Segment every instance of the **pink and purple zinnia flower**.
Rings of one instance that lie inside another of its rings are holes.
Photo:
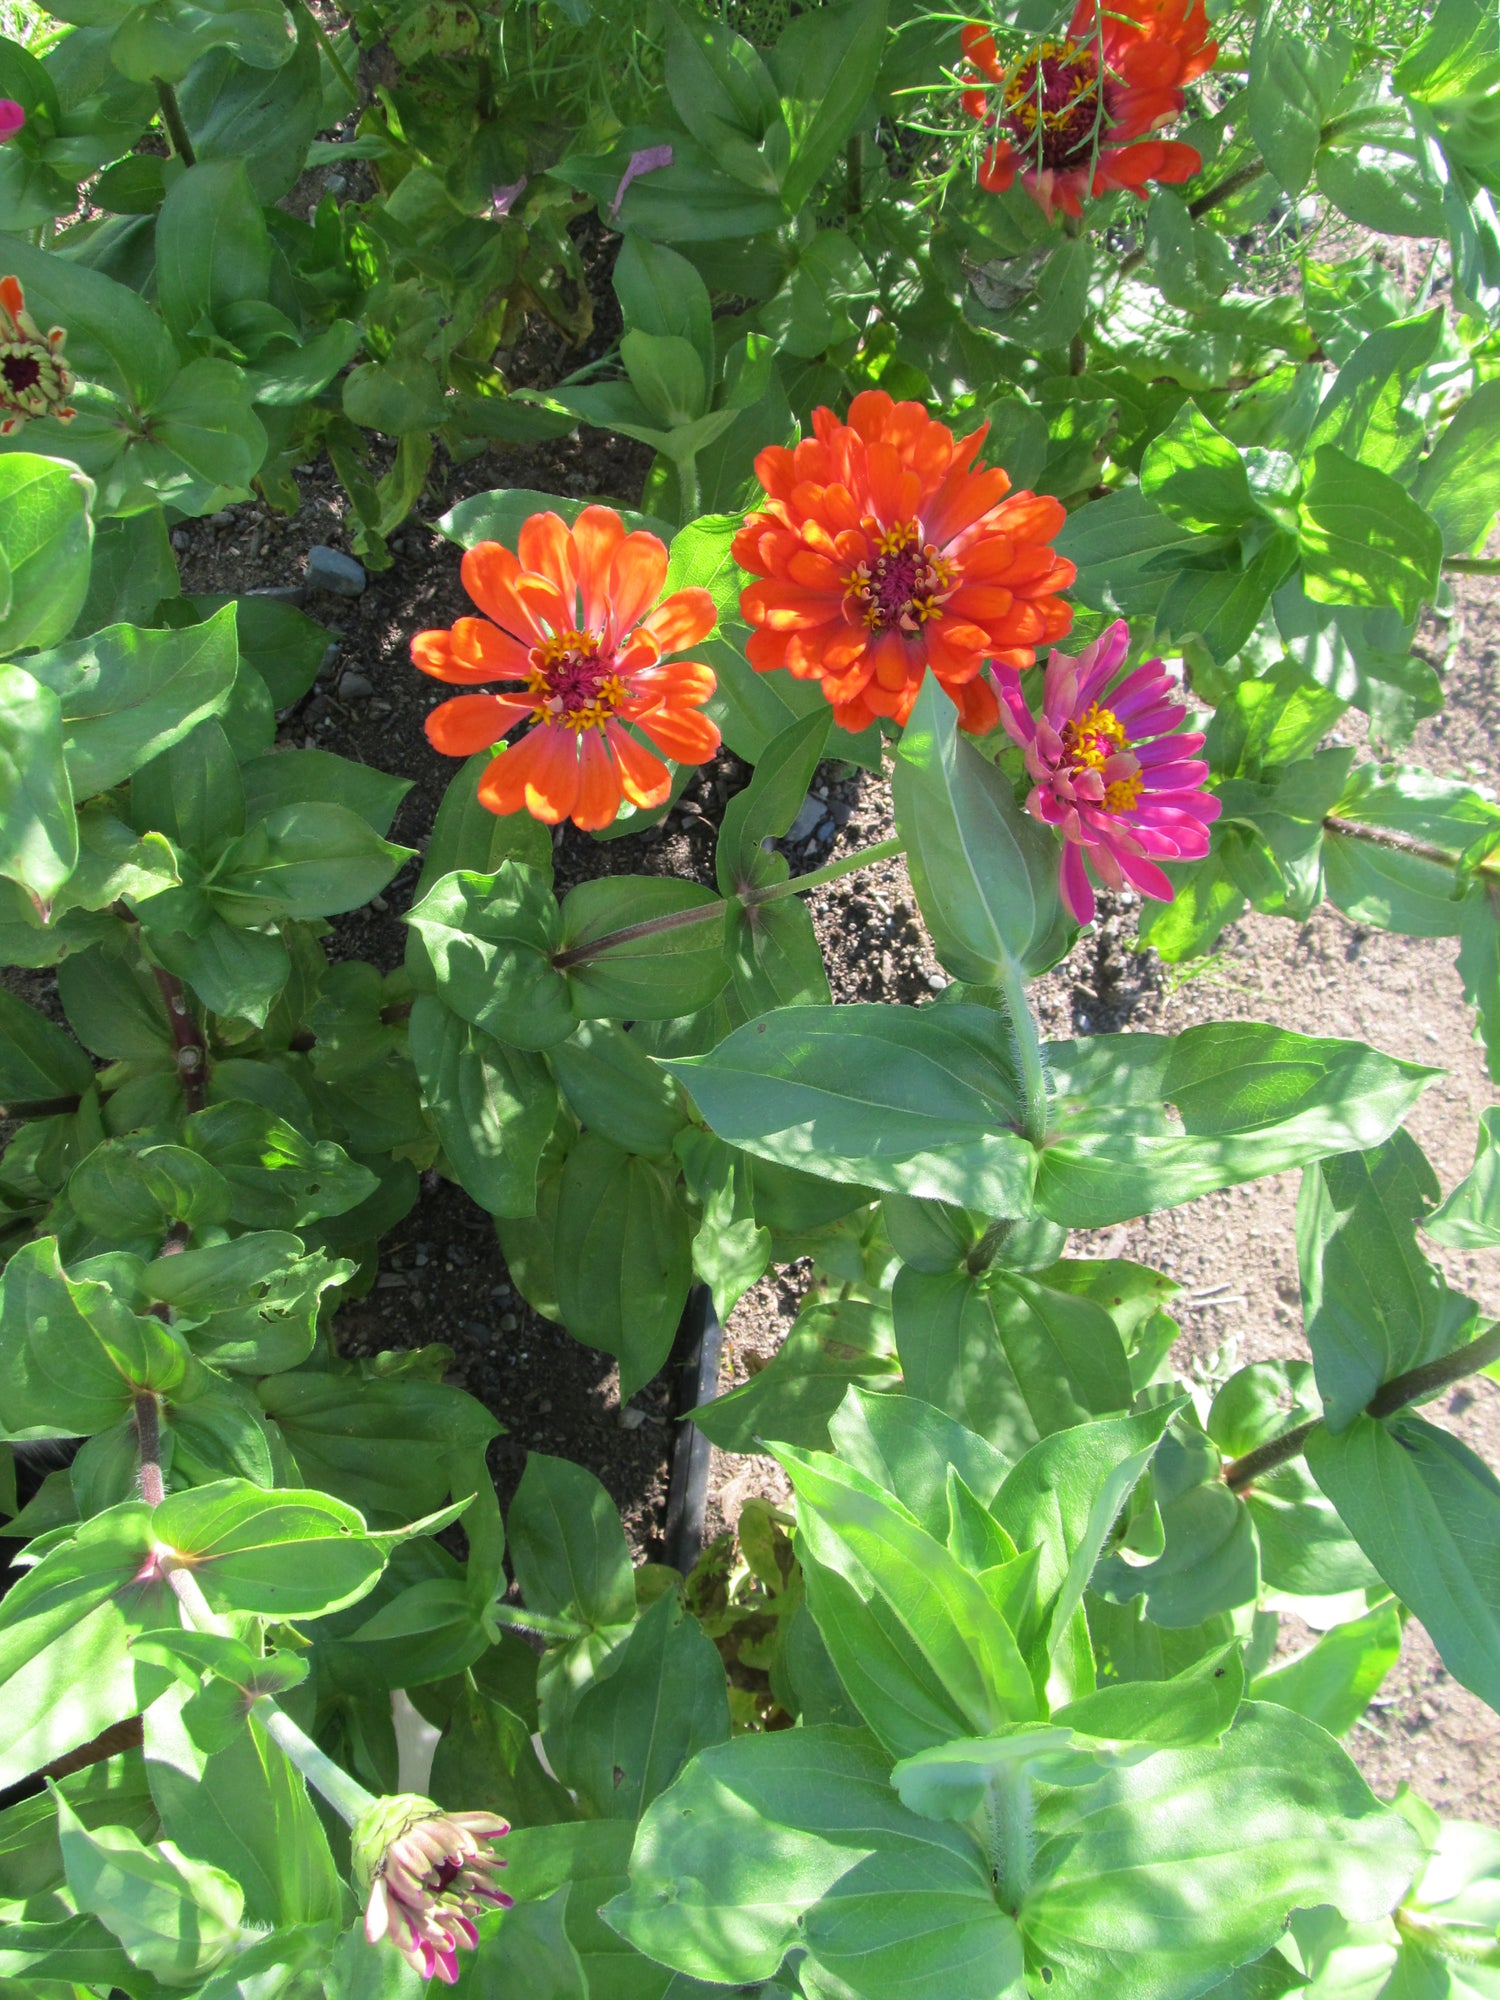
[[[1136,667],[1110,687],[1129,650],[1129,626],[1121,619],[1074,659],[1053,650],[1045,668],[1041,714],[1033,717],[1015,677],[1000,679],[1001,722],[1023,751],[1033,786],[1026,803],[1032,815],[1064,835],[1058,880],[1063,901],[1080,924],[1092,920],[1096,903],[1085,860],[1099,881],[1115,891],[1129,886],[1154,899],[1171,902],[1174,890],[1159,861],[1202,859],[1209,849],[1209,826],[1220,814],[1220,800],[1202,789],[1209,766],[1197,756],[1205,737],[1179,731],[1186,714],[1177,685],[1157,658]]]

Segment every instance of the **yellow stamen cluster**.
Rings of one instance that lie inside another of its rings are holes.
[[[855,565],[845,577],[846,592],[856,600],[861,621],[869,631],[897,630],[910,636],[942,611],[942,597],[953,588],[956,568],[931,545],[923,542],[916,523],[902,523],[877,532],[876,523],[866,522],[866,531],[875,535],[876,555]]]
[[[555,635],[531,653],[529,689],[541,698],[538,718],[579,733],[591,728],[602,728],[628,699],[630,689],[603,653],[599,635],[575,629]]]

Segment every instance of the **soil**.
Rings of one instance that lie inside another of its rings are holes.
[[[1355,1036],[1396,1055],[1442,1068],[1409,1121],[1447,1188],[1471,1165],[1479,1112],[1494,1100],[1446,940],[1408,939],[1363,929],[1327,907],[1301,927],[1254,916],[1230,928],[1211,959],[1177,971],[1135,946],[1136,907],[1130,895],[1103,899],[1100,922],[1037,990],[1043,1024],[1053,1037],[1129,1029],[1174,1031],[1209,1018],[1265,1018],[1306,1033]],[[659,1560],[673,1422],[669,1372],[621,1407],[616,1366],[531,1311],[512,1287],[489,1220],[456,1188],[429,1173],[417,1206],[384,1244],[370,1290],[338,1313],[336,1337],[349,1355],[442,1341],[454,1350],[449,1378],[483,1401],[507,1428],[490,1453],[501,1498],[508,1500],[531,1449],[587,1463],[620,1506],[637,1555]],[[453,766],[426,744],[422,718],[447,693],[409,666],[410,634],[467,613],[455,548],[425,525],[463,496],[503,486],[637,503],[649,457],[642,447],[587,431],[558,443],[488,452],[455,472],[440,460],[419,512],[391,541],[392,564],[353,599],[308,593],[303,606],[329,628],[332,645],[314,690],[280,719],[279,744],[327,748],[413,780],[390,836],[421,852]],[[1073,1254],[1128,1256],[1155,1264],[1181,1282],[1179,1361],[1222,1374],[1243,1361],[1302,1354],[1292,1221],[1298,1182],[1287,1174],[1070,1243]],[[1405,1779],[1447,1812],[1500,1825],[1500,1746],[1489,1709],[1453,1682],[1414,1623],[1401,1662],[1349,1744],[1371,1782],[1386,1797]],[[925,1000],[947,982],[927,943],[904,864],[895,859],[809,897],[836,1000]],[[174,530],[185,593],[283,588],[302,583],[307,549],[320,542],[348,550],[344,496],[324,462],[299,473],[303,507],[288,520],[255,500]],[[1458,589],[1459,640],[1448,661],[1446,711],[1420,731],[1410,754],[1434,770],[1500,788],[1500,605],[1478,580]],[[727,754],[698,774],[660,828],[602,844],[567,827],[554,841],[559,887],[602,873],[655,873],[711,881],[714,825],[748,773]],[[889,787],[878,777],[830,762],[815,779],[826,809],[811,837],[786,850],[799,873],[890,831]],[[733,1387],[774,1353],[808,1289],[804,1265],[771,1274],[743,1298],[726,1328],[720,1388]],[[390,968],[400,963],[416,859],[365,909],[334,921],[330,951]],[[1500,1383],[1480,1377],[1428,1412],[1500,1465]],[[732,1522],[749,1494],[786,1495],[773,1463],[714,1452],[707,1532]],[[1500,1314],[1500,1259],[1436,1252],[1454,1283]],[[544,376],[556,356],[518,357],[518,371]],[[602,310],[589,347],[608,343]]]

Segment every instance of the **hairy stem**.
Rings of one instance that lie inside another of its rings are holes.
[[[1411,1369],[1383,1384],[1366,1407],[1365,1414],[1377,1419],[1387,1417],[1500,1360],[1500,1322],[1496,1322],[1480,1337],[1434,1360]],[[1232,1491],[1243,1492],[1254,1480],[1300,1454],[1320,1420],[1308,1420],[1226,1465],[1222,1476]]]
[[[675,462],[681,517],[684,526],[696,519],[701,510],[700,487],[695,453],[690,453]]]
[[[1046,1139],[1048,1122],[1048,1096],[1038,1023],[1029,1002],[1024,975],[1018,962],[1006,956],[1000,967],[998,983],[1004,998],[1011,1032],[1012,1048],[1022,1092],[1022,1135],[1034,1146],[1041,1146]]]
[[[1034,1809],[1031,1778],[1022,1759],[1003,1761],[990,1782],[986,1800],[989,1856],[1000,1906],[1014,1916],[1019,1910],[1029,1888],[1032,1857]]]
[[[207,1048],[200,1028],[191,1011],[181,979],[157,965],[152,970],[167,1013],[176,1053],[176,1063],[189,1113],[203,1109],[207,1062]]]
[[[1326,815],[1322,822],[1324,830],[1349,838],[1392,849],[1449,869],[1458,870],[1463,864],[1463,856],[1457,852],[1434,844],[1419,841],[1400,832],[1373,826],[1336,815]],[[1500,869],[1494,861],[1482,860],[1473,865],[1476,874],[1500,875]]]
[[[134,1397],[132,1415],[137,1433],[139,1466],[138,1481],[141,1498],[150,1507],[157,1507],[164,1499],[164,1484],[160,1458],[160,1403],[154,1391],[142,1390]]]
[[[0,1104],[0,1120],[22,1120],[78,1111],[82,1101],[78,1094],[68,1094],[51,1098],[19,1101]]]
[[[725,905],[717,900],[635,923],[553,955],[552,966],[559,971],[599,958],[610,950],[649,936],[721,918]],[[747,909],[811,890],[905,851],[903,840],[893,837],[828,863],[821,868],[783,882],[745,890],[739,901]]]
[[[988,1269],[1016,1226],[1016,1218],[1001,1218],[993,1221],[969,1252],[965,1260],[965,1268],[969,1275],[977,1277]]]
[[[376,1798],[323,1752],[316,1744],[269,1695],[259,1697],[251,1710],[267,1733],[306,1780],[349,1825],[353,1826],[377,1803]]]
[[[567,1641],[584,1636],[587,1629],[576,1621],[535,1612],[496,1601],[489,1606],[487,1616],[493,1623],[504,1628],[527,1632],[542,1638]]]
[[[158,77],[153,79],[162,119],[170,138],[173,149],[184,165],[190,167],[196,164],[196,155],[184,121],[172,83]]]

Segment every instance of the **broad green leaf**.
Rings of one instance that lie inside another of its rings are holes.
[[[476,787],[493,758],[485,751],[467,760],[447,786],[436,818],[415,893],[418,904],[442,878],[459,870],[492,876],[506,859],[518,861],[550,884],[552,872],[552,845],[546,826],[524,813],[497,815],[488,811],[478,800]]]
[[[768,1439],[811,1449],[828,1449],[829,1421],[852,1385],[892,1383],[900,1374],[892,1350],[889,1317],[879,1307],[852,1300],[806,1304],[773,1358],[743,1385],[693,1410],[693,1423],[722,1450],[736,1452],[756,1451],[758,1440]]]
[[[585,1133],[569,1155],[563,1173],[557,1213],[555,1247],[559,1308],[573,1337],[616,1356],[620,1363],[622,1396],[628,1398],[656,1374],[667,1358],[691,1282],[691,1229],[675,1173],[644,1157],[626,1152],[590,1131]]]
[[[296,1229],[323,1217],[344,1214],[368,1198],[376,1187],[376,1175],[354,1161],[334,1140],[311,1141],[285,1120],[255,1103],[227,1100],[192,1115],[183,1126],[184,1141],[217,1168],[232,1187],[232,1219],[255,1229]]]
[[[952,1521],[950,1475],[956,1473],[981,1506],[989,1506],[1009,1469],[1005,1457],[948,1415],[908,1394],[866,1392],[853,1387],[829,1423],[831,1446],[845,1466],[874,1482],[909,1510],[931,1537],[946,1541]]]
[[[728,982],[730,970],[724,949],[724,903],[708,889],[669,877],[605,876],[581,884],[568,894],[561,907],[560,951],[571,953],[600,945],[607,938],[659,918],[703,910],[704,918],[637,938],[625,937],[567,967],[567,992],[572,1011],[579,1019],[666,1020],[689,1014],[710,1003]]]
[[[0,1607],[0,1782],[9,1785],[95,1738],[100,1732],[151,1704],[170,1683],[170,1674],[133,1656],[128,1641],[138,1633],[174,1622],[176,1604],[164,1577],[140,1574],[153,1544],[153,1516],[144,1505],[131,1501],[85,1521],[72,1536],[49,1549],[11,1585]]]
[[[1387,1425],[1363,1415],[1337,1435],[1319,1427],[1309,1438],[1305,1453],[1314,1476],[1385,1581],[1427,1629],[1451,1674],[1495,1707],[1500,1705],[1500,1482],[1484,1463],[1450,1434],[1415,1417],[1401,1417]]]
[[[183,1147],[107,1140],[84,1157],[67,1180],[67,1199],[80,1219],[103,1238],[119,1241],[160,1237],[172,1222],[181,1221],[200,1231],[226,1222],[230,1208],[230,1191],[222,1176],[198,1155]]]
[[[40,249],[18,236],[6,235],[4,250],[6,273],[15,275],[23,286],[28,310],[41,327],[62,326],[67,330],[67,361],[81,381],[100,382],[127,402],[143,408],[155,405],[171,381],[176,365],[171,342],[158,316],[135,290],[78,261]],[[67,452],[73,428],[48,424],[28,426],[27,440],[44,435],[61,451]]]
[[[727,172],[750,187],[775,194],[790,146],[774,83],[752,45],[729,28],[667,6],[663,11],[666,45],[666,85],[675,110],[685,126]],[[628,314],[630,294],[616,282]]]
[[[507,1519],[508,1540],[516,1579],[528,1607],[546,1616],[576,1618],[596,1630],[630,1623],[635,1614],[636,1598],[630,1558],[617,1510],[596,1478],[579,1465],[532,1451]]]
[[[1398,322],[1369,336],[1341,369],[1319,410],[1306,449],[1312,452],[1325,445],[1335,445],[1349,457],[1406,482],[1425,442],[1422,419],[1403,405],[1438,348],[1442,330],[1442,312],[1435,310]]]
[[[1277,1662],[1256,1677],[1249,1691],[1253,1700],[1280,1704],[1306,1717],[1337,1737],[1346,1735],[1365,1712],[1401,1653],[1401,1618],[1395,1604],[1388,1601],[1362,1617],[1333,1627],[1303,1653]]]
[[[1484,545],[1500,505],[1496,497],[1496,481],[1500,474],[1500,382],[1483,382],[1448,422],[1412,482],[1412,496],[1436,521],[1442,533],[1444,554],[1467,555]]]
[[[1123,1600],[1145,1592],[1147,1616],[1159,1627],[1174,1629],[1198,1628],[1214,1615],[1255,1603],[1259,1592],[1260,1576],[1256,1535],[1248,1511],[1222,1481],[1220,1454],[1196,1427],[1183,1422],[1168,1429],[1154,1458],[1151,1499],[1154,1509],[1145,1547],[1131,1547],[1132,1560],[1122,1551],[1101,1560],[1091,1585],[1100,1595]]]
[[[1042,1156],[1036,1199],[1042,1212],[1069,1227],[1102,1226],[1323,1156],[1377,1146],[1395,1129],[1434,1073],[1352,1042],[1299,1036],[1261,1023],[1221,1023],[1198,1026],[1172,1039],[1142,1035],[1098,1036],[1086,1043],[1048,1045],[1055,1092],[1052,1138]]]
[[[677,1778],[691,1757],[711,1744],[729,1740],[730,1721],[723,1662],[699,1622],[685,1614],[677,1592],[669,1591],[640,1619],[613,1660],[609,1674],[586,1689],[568,1716],[565,1728],[548,1740],[549,1757],[562,1780],[601,1817],[636,1821],[655,1798]]]
[[[78,834],[63,751],[62,714],[57,696],[22,667],[0,664],[0,876],[19,884],[39,908],[46,906],[70,875],[78,857]]]
[[[929,1717],[935,1704],[960,1718],[957,1733],[988,1734],[1010,1722],[1034,1719],[1037,1697],[1015,1639],[976,1579],[968,1574],[944,1546],[923,1530],[912,1512],[866,1477],[825,1454],[806,1454],[785,1445],[773,1453],[789,1474],[798,1499],[798,1540],[812,1564],[808,1577],[810,1603],[843,1682],[875,1731],[896,1755],[908,1755],[936,1740]],[[824,1572],[832,1572],[846,1588],[835,1599],[858,1598],[868,1623],[884,1625],[916,1668],[909,1698],[875,1669],[872,1653],[859,1642],[858,1628],[842,1616],[835,1625],[820,1614]]]
[[[0,653],[9,656],[23,648],[51,646],[67,635],[89,589],[92,483],[67,461],[19,451],[0,456],[0,627]]]
[[[1436,1241],[1452,1247],[1470,1249],[1500,1246],[1500,1114],[1493,1106],[1481,1112],[1474,1167],[1421,1226]]]
[[[572,1037],[549,1052],[548,1062],[567,1103],[583,1127],[626,1151],[656,1158],[671,1156],[677,1136],[688,1124],[676,1086],[625,1031],[604,1022],[581,1022]]]
[[[261,206],[253,191],[243,162],[222,160],[192,165],[173,182],[158,214],[155,228],[157,295],[166,326],[184,355],[211,350],[224,339],[223,310],[240,302],[267,298],[271,273],[271,245]]]
[[[371,1589],[385,1565],[388,1546],[368,1535],[357,1510],[323,1493],[285,1488],[269,1493],[241,1479],[227,1479],[169,1494],[154,1512],[153,1525],[158,1541],[190,1561],[194,1574],[214,1608],[280,1618],[314,1617],[356,1601]]]
[[[1407,623],[1415,620],[1424,604],[1434,600],[1444,543],[1441,529],[1397,480],[1329,445],[1314,453],[1311,478],[1299,503],[1303,585],[1309,597],[1319,603],[1394,608]]]
[[[1297,1213],[1297,1237],[1307,1335],[1312,1350],[1325,1423],[1340,1432],[1359,1415],[1383,1383],[1462,1344],[1478,1313],[1474,1303],[1452,1290],[1419,1249],[1416,1231],[1439,1194],[1438,1180],[1410,1135],[1400,1130],[1376,1150],[1330,1158],[1305,1171]]]
[[[411,788],[410,782],[321,749],[283,750],[250,760],[241,770],[247,824],[252,824],[302,800],[346,807],[365,821],[377,836],[387,834],[403,797]]]
[[[535,1212],[537,1171],[557,1115],[557,1091],[539,1055],[507,1046],[460,1018],[433,995],[421,994],[414,1003],[409,1024],[410,1048],[426,1107],[432,1117],[449,1166],[468,1194],[493,1215],[524,1216]]]
[[[831,710],[825,705],[792,723],[771,741],[757,759],[751,783],[728,803],[720,829],[716,851],[716,872],[719,889],[727,898],[767,879],[787,879],[789,872],[784,860],[775,878],[759,873],[764,841],[786,836],[802,806],[829,737]]]
[[[606,1906],[606,1920],[638,1949],[690,1978],[740,1985],[772,1978],[789,1950],[797,1945],[844,1990],[869,2000],[889,2000],[933,1984],[957,2000],[992,2000],[1018,1989],[1021,1966],[1015,1928],[995,1904],[987,1864],[965,1832],[916,1816],[901,1804],[889,1782],[889,1764],[857,1731],[815,1727],[739,1738],[700,1754],[677,1784],[647,1811],[631,1858],[630,1889]]]
[[[846,0],[791,21],[779,38],[769,63],[782,99],[782,110],[792,138],[792,159],[782,181],[781,198],[787,213],[797,214],[861,120],[876,84],[886,40],[886,0]]]
[[[898,829],[905,840],[913,884],[938,955],[953,976],[978,985],[994,982],[1009,963],[1039,973],[1063,954],[1074,927],[1058,901],[1055,842],[1017,807],[1010,782],[958,734],[956,710],[934,675],[928,675],[903,734],[892,783]]]
[[[1235,535],[1258,511],[1240,452],[1192,403],[1188,402],[1148,447],[1142,462],[1140,492],[1172,519],[1197,536],[1226,538]]]
[[[128,1412],[139,1391],[171,1392],[183,1379],[189,1360],[183,1340],[155,1317],[135,1315],[107,1284],[69,1278],[59,1264],[57,1239],[43,1236],[23,1246],[6,1265],[0,1287],[0,1421],[11,1436],[89,1436],[107,1428]]]
[[[462,872],[443,877],[406,918],[418,935],[444,1005],[476,1027],[516,1048],[540,1049],[568,1038],[576,1024],[564,977],[550,963],[562,940],[561,920],[548,883],[522,864],[506,859],[492,876]]]
[[[1037,1156],[1016,1130],[1020,1119],[1003,1020],[987,1008],[959,1005],[916,1012],[892,1006],[859,1005],[839,1008],[788,1007],[736,1030],[705,1056],[668,1062],[712,1129],[729,1142],[770,1161],[846,1180],[981,1208],[992,1215],[1026,1214]]]
[[[1325,122],[1343,81],[1351,55],[1350,42],[1341,28],[1328,23],[1322,33],[1310,34],[1304,21],[1285,0],[1263,0],[1251,48],[1246,113],[1250,131],[1271,175],[1287,196],[1298,196],[1311,177]]]
[[[77,1044],[32,1007],[8,992],[0,992],[0,1100],[9,1103],[74,1095],[88,1090],[93,1084],[93,1066]]]
[[[1052,1722],[1086,1736],[1113,1742],[1150,1743],[1161,1748],[1189,1748],[1221,1741],[1234,1719],[1246,1687],[1238,1645],[1232,1644],[1211,1651],[1170,1679],[1112,1683],[1053,1712]]]
[[[62,1850],[72,1899],[114,1933],[131,1962],[170,1985],[197,1983],[234,1948],[242,1934],[243,1896],[238,1884],[216,1867],[187,1857],[169,1840],[148,1847],[124,1827],[102,1827],[90,1833],[60,1794],[56,1794]]]
[[[712,327],[712,307],[708,289],[696,268],[683,256],[640,235],[629,234],[623,239],[611,278],[627,327],[658,336],[676,336],[686,340],[697,353],[706,379],[712,380],[717,364]],[[673,8],[665,8],[663,18],[669,46],[675,50],[696,39],[716,50],[734,44],[730,57],[754,92],[757,58],[741,39],[715,24],[694,20],[690,27]],[[774,94],[765,78],[765,109],[768,119],[780,115]],[[668,90],[672,90],[675,58],[668,58]],[[752,117],[749,134],[756,136]]]
[[[1293,1909],[1330,1903],[1356,1922],[1383,1916],[1401,1896],[1420,1862],[1420,1845],[1403,1819],[1374,1798],[1348,1758],[1322,1730],[1285,1710],[1248,1703],[1221,1747],[1164,1752],[1106,1775],[1094,1787],[1050,1791],[1039,1802],[1033,1879],[1019,1917],[1030,1969],[1061,2000],[1109,1991],[1123,2000],[1187,2000],[1270,1947]]]
[[[384,888],[411,851],[383,841],[359,814],[342,805],[309,801],[280,806],[232,845],[220,859],[209,886],[217,906],[232,922],[248,925],[322,917],[359,907]]]

